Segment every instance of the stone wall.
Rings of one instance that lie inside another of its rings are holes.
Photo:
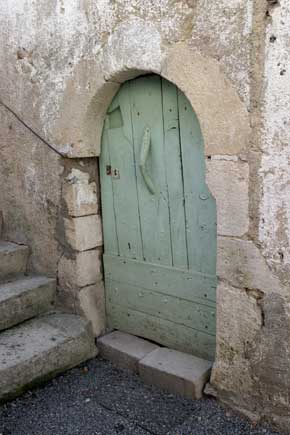
[[[1,125],[0,130],[0,184],[0,205],[5,219],[4,238],[30,245],[32,252],[30,270],[58,277],[58,303],[64,309],[82,313],[92,321],[96,336],[103,332],[105,319],[101,261],[102,241],[98,165],[103,119],[109,104],[122,82],[148,72],[159,74],[176,84],[187,96],[198,116],[204,137],[208,185],[217,201],[218,219],[218,251],[217,354],[209,390],[220,399],[255,419],[264,418],[285,429],[289,426],[290,395],[289,334],[290,225],[289,188],[289,118],[290,92],[287,88],[288,81],[290,8],[285,0],[221,0],[217,1],[137,0],[74,0],[67,2],[60,0],[0,0],[1,31],[0,74]]]
[[[61,197],[61,183],[63,168],[61,157],[47,148],[38,137],[34,134],[8,110],[0,104],[0,194],[0,208],[3,212],[4,220],[4,237],[15,242],[26,244],[31,247],[30,267],[41,273],[46,273],[54,277],[60,250],[57,227]]]
[[[288,1],[256,2],[254,10],[252,52],[251,115],[252,135],[248,155],[250,166],[249,202],[250,208],[250,229],[247,241],[235,247],[230,241],[232,253],[224,246],[229,261],[225,263],[219,255],[218,268],[221,282],[218,294],[218,321],[217,358],[211,381],[216,389],[213,393],[254,419],[264,418],[275,423],[277,427],[285,431],[289,431],[289,395],[290,391],[289,340],[289,286],[290,282],[289,263],[289,201],[290,197],[289,182],[290,167],[289,152],[289,121],[290,91],[288,85],[290,72],[287,68],[290,58],[289,40],[290,6]],[[235,275],[230,274],[234,269]]]

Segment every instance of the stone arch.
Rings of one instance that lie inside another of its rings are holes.
[[[138,40],[131,44],[132,39],[128,42],[126,35],[121,37],[123,29],[119,29],[110,38],[107,45],[99,56],[93,60],[83,60],[77,66],[72,77],[68,81],[62,100],[59,118],[54,127],[55,144],[64,155],[73,158],[98,156],[100,152],[100,145],[103,122],[107,107],[118,90],[121,83],[145,73],[157,73],[173,83],[182,90],[189,100],[199,119],[205,143],[205,155],[240,155],[246,150],[249,138],[250,129],[247,109],[239,97],[235,88],[222,71],[218,62],[210,57],[206,57],[190,47],[186,42],[177,43],[169,48],[159,49],[160,40],[153,44],[148,37],[148,43],[142,41],[142,46],[138,50]],[[130,30],[126,30],[131,38]]]

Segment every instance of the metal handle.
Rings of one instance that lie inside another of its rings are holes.
[[[153,182],[146,168],[146,163],[150,149],[151,143],[151,135],[150,128],[146,126],[145,130],[142,143],[140,155],[140,161],[139,166],[145,183],[150,193],[153,194],[155,193],[155,187]]]

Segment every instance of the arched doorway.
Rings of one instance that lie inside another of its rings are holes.
[[[150,339],[164,345],[209,359],[214,359],[215,345],[216,248],[216,204],[205,183],[205,170],[203,140],[198,120],[187,98],[176,86],[157,75],[147,75],[124,83],[108,109],[103,132],[100,166],[104,240],[105,249],[104,258],[107,322],[110,327]]]

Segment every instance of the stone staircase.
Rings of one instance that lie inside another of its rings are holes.
[[[54,279],[41,276],[30,276],[26,274],[26,270],[29,253],[28,247],[5,241],[0,241],[0,402],[8,400],[20,394],[27,389],[64,371],[75,366],[84,361],[95,356],[97,352],[94,339],[87,321],[76,315],[58,313],[54,311],[53,306],[56,289],[56,283]],[[0,237],[2,233],[2,221],[0,212]]]

